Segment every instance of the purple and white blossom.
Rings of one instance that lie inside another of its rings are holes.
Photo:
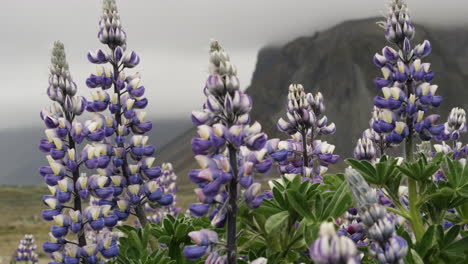
[[[29,263],[33,264],[38,263],[38,254],[36,253],[37,247],[33,235],[25,235],[23,239],[21,240],[20,241],[18,247],[17,246],[15,257],[16,263]]]
[[[157,223],[161,220],[167,215],[175,216],[179,213],[181,209],[176,206],[176,199],[177,183],[176,185],[177,175],[173,172],[173,167],[171,163],[164,163],[161,165],[162,175],[153,182],[144,187],[148,188],[152,188],[156,187],[161,188],[161,195],[172,195],[174,201],[170,204],[162,207],[159,203],[149,202],[145,204],[145,209],[148,216],[148,220],[154,223]],[[148,190],[149,194],[151,192]]]
[[[444,124],[444,130],[442,134],[435,138],[441,141],[452,140],[458,142],[460,135],[467,132],[466,119],[466,113],[464,109],[458,107],[454,107],[450,112],[447,120]]]
[[[310,93],[306,94],[302,85],[298,84],[290,84],[289,89],[287,108],[287,119],[279,118],[277,125],[279,130],[291,136],[289,140],[280,141],[277,139],[268,140],[267,147],[268,154],[278,163],[278,168],[281,174],[290,173],[301,174],[305,177],[309,177],[316,181],[320,181],[322,176],[327,170],[328,164],[335,164],[338,160],[338,155],[333,154],[335,146],[327,143],[318,139],[318,136],[332,134],[337,130],[334,123],[328,123],[328,118],[324,115],[325,109],[324,100],[322,95],[319,91],[315,96]]]
[[[371,131],[367,135],[375,134],[379,137],[370,137],[383,155],[385,148],[398,145],[405,140],[411,143],[414,134],[418,134],[423,141],[439,136],[443,133],[444,125],[437,124],[438,115],[425,115],[430,108],[439,106],[442,100],[441,96],[436,95],[438,86],[431,83],[435,75],[430,68],[430,64],[422,60],[431,53],[431,43],[426,40],[422,43],[412,46],[411,42],[415,33],[415,28],[411,21],[407,5],[404,0],[392,0],[389,4],[385,20],[381,25],[385,30],[385,37],[395,47],[385,46],[381,54],[377,53],[374,57],[374,64],[381,69],[382,77],[375,79],[374,84],[383,94],[374,98],[374,105],[379,109],[371,121]]]
[[[357,249],[355,243],[349,238],[345,236],[338,236],[333,223],[328,222],[321,224],[319,232],[319,238],[313,242],[309,250],[309,254],[314,263],[321,264],[350,264],[359,263],[356,256],[357,254]]]
[[[174,200],[172,192],[164,192],[162,184],[158,179],[162,174],[161,168],[156,166],[154,157],[155,147],[149,143],[149,138],[143,135],[152,129],[152,122],[145,119],[146,113],[142,110],[147,107],[148,101],[144,96],[145,88],[139,73],[129,73],[125,71],[139,65],[140,59],[136,52],[127,49],[127,35],[122,26],[119,14],[115,0],[103,0],[103,13],[100,19],[98,37],[101,43],[107,45],[108,49],[100,49],[88,52],[88,60],[92,63],[97,65],[95,73],[91,74],[85,83],[91,90],[92,100],[88,102],[86,109],[94,114],[94,118],[84,123],[82,128],[78,129],[84,137],[93,142],[85,147],[81,153],[82,159],[89,169],[94,169],[97,173],[89,177],[87,181],[93,195],[97,197],[99,206],[106,206],[106,215],[101,216],[108,221],[108,226],[121,220],[126,220],[131,213],[137,215],[140,224],[144,226],[148,222],[144,207],[147,202],[153,208],[169,206]],[[96,212],[94,216],[100,219]]]
[[[236,263],[237,259],[236,250],[237,244],[236,240],[237,236],[236,227],[237,208],[241,193],[239,186],[246,190],[244,197],[245,201],[252,207],[258,207],[263,197],[259,195],[253,176],[255,172],[264,173],[270,169],[272,164],[269,160],[264,149],[268,137],[261,130],[261,125],[256,122],[250,125],[250,118],[249,113],[252,108],[251,98],[240,89],[236,68],[231,62],[229,56],[216,40],[210,43],[210,74],[206,82],[204,90],[206,101],[201,111],[192,111],[192,121],[197,127],[197,136],[192,141],[192,148],[200,168],[189,171],[190,180],[199,186],[195,191],[199,202],[190,206],[191,215],[198,216],[208,215],[213,226],[220,227],[227,224],[227,238],[226,255],[216,256],[212,255],[211,259],[217,260],[226,258],[227,263]],[[187,248],[188,257],[200,256],[192,253],[196,248]]]
[[[50,240],[43,244],[44,251],[50,254],[55,263],[77,263],[83,259],[87,259],[87,263],[97,263],[100,258],[114,258],[118,252],[118,248],[114,247],[117,251],[109,251],[107,247],[96,247],[92,255],[83,255],[82,250],[94,244],[87,237],[90,229],[99,232],[105,228],[114,226],[117,221],[116,216],[111,213],[109,205],[104,203],[83,208],[83,202],[92,197],[107,199],[113,194],[115,190],[105,187],[107,178],[101,175],[106,174],[102,168],[106,167],[110,160],[109,156],[111,151],[106,144],[98,143],[92,143],[87,145],[79,151],[79,145],[86,138],[90,141],[99,142],[105,132],[102,128],[103,122],[98,116],[81,124],[76,118],[86,109],[87,102],[84,98],[76,96],[76,84],[72,81],[65,55],[63,44],[56,42],[53,49],[50,82],[48,93],[51,99],[55,101],[50,109],[41,111],[41,116],[47,128],[45,131],[46,139],[40,140],[39,149],[49,155],[46,156],[49,166],[40,167],[40,171],[48,187],[50,194],[43,197],[42,201],[49,209],[44,210],[42,214],[44,219],[53,223],[50,234]],[[83,165],[88,168],[100,170],[100,175],[93,175],[88,178],[85,173],[79,173]],[[105,245],[112,242],[102,239],[96,242]],[[64,95],[65,100],[58,100],[56,96],[51,95]]]

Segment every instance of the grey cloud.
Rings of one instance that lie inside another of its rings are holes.
[[[315,31],[325,29],[344,20],[378,16],[384,11],[384,1],[370,0],[330,0],[326,1],[308,0],[241,0],[231,1],[209,0],[118,0],[122,21],[129,37],[129,48],[138,52],[143,60],[140,67],[151,104],[148,111],[152,117],[165,118],[184,115],[188,116],[191,109],[200,107],[203,99],[201,92],[206,74],[208,39],[218,38],[231,55],[233,62],[238,65],[241,81],[244,87],[248,86],[255,64],[257,50],[269,43],[280,44],[302,35],[312,35]],[[0,68],[2,75],[2,103],[0,107],[0,119],[9,121],[1,123],[0,128],[38,124],[38,111],[49,102],[45,94],[50,47],[54,40],[59,39],[65,43],[69,62],[73,76],[80,86],[82,95],[89,95],[84,83],[86,77],[95,67],[86,61],[86,50],[102,47],[97,39],[97,24],[100,13],[100,0],[40,0],[4,1],[0,14],[1,57]],[[467,25],[468,2],[461,0],[432,1],[424,0],[408,0],[414,20],[433,25]]]

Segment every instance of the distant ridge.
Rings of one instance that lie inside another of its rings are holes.
[[[0,131],[0,185],[33,185],[43,183],[42,177],[38,173],[39,167],[47,165],[45,155],[38,150],[37,146],[40,139],[44,137],[44,127],[34,127],[9,129]],[[153,120],[153,129],[148,135],[150,138],[150,143],[156,145],[156,157],[159,164],[164,161],[159,158],[160,149],[166,144],[188,129],[191,125],[189,118],[185,119],[163,120]]]
[[[277,131],[276,124],[278,118],[284,115],[287,90],[290,83],[302,83],[307,91],[315,93],[320,90],[325,98],[328,120],[334,122],[338,128],[336,134],[326,139],[336,145],[336,152],[344,157],[349,157],[358,138],[368,125],[373,98],[379,92],[373,85],[374,78],[379,76],[379,71],[372,61],[373,55],[387,45],[383,31],[376,23],[379,18],[371,18],[344,22],[325,31],[319,32],[309,37],[300,37],[281,47],[267,46],[259,51],[255,70],[247,93],[252,96],[253,102],[252,120],[259,121],[270,138],[276,137],[285,138],[285,135]],[[438,111],[444,120],[451,107],[460,106],[468,110],[468,32],[468,28],[448,29],[432,29],[417,25],[415,41],[420,42],[425,39],[431,40],[433,52],[425,61],[430,62],[435,73],[434,83],[439,85],[438,93],[445,98]],[[181,183],[188,183],[187,171],[197,167],[191,151],[190,142],[195,133],[194,127],[166,146],[159,157],[173,162]]]

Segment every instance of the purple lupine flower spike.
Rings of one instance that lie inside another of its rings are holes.
[[[43,244],[44,251],[53,255],[60,255],[65,259],[71,257],[66,250],[71,241],[79,247],[86,245],[85,233],[83,232],[83,224],[81,216],[82,200],[86,198],[87,186],[80,183],[80,167],[82,163],[77,151],[78,145],[82,140],[82,124],[75,119],[84,112],[87,102],[82,96],[76,96],[78,86],[72,79],[67,62],[63,43],[55,42],[53,46],[48,89],[47,93],[50,99],[54,102],[50,108],[41,111],[41,117],[47,129],[45,131],[46,138],[40,141],[39,149],[46,154],[49,165],[41,168],[40,172],[49,188],[50,194],[43,197],[43,202],[48,208],[42,214],[44,219],[53,223],[50,234],[50,240]],[[74,240],[64,238],[71,233],[75,234]]]
[[[86,109],[94,114],[92,119],[85,122],[79,132],[92,143],[87,145],[81,152],[82,159],[87,168],[95,170],[95,174],[88,177],[87,184],[89,192],[96,200],[96,204],[83,215],[89,222],[92,229],[97,232],[106,229],[111,230],[119,221],[127,219],[130,214],[137,215],[140,226],[145,226],[148,221],[145,211],[145,206],[153,208],[171,208],[174,198],[175,187],[165,187],[164,182],[157,179],[162,175],[161,168],[157,167],[153,156],[155,148],[144,134],[152,130],[152,122],[145,119],[147,114],[142,110],[147,106],[148,101],[145,97],[146,88],[139,73],[130,73],[126,71],[139,65],[140,59],[136,52],[128,50],[126,42],[127,36],[123,29],[115,0],[103,0],[103,13],[99,22],[98,39],[108,47],[88,52],[88,59],[92,64],[97,64],[96,71],[87,78],[86,84],[91,90],[92,100],[88,102]],[[118,253],[118,245],[110,244],[106,244],[98,250],[106,259]],[[80,195],[88,195],[80,183]],[[112,231],[108,236],[103,238],[109,238],[112,242]],[[174,206],[174,213],[178,212]]]
[[[320,227],[319,234],[319,238],[313,242],[309,250],[309,254],[314,263],[321,264],[351,264],[358,263],[356,258],[357,250],[355,243],[349,238],[345,236],[338,236],[335,230],[334,223],[322,223]]]
[[[441,96],[436,95],[437,85],[430,84],[435,75],[430,68],[430,64],[422,61],[425,57],[431,53],[431,44],[426,40],[413,48],[411,42],[415,33],[415,28],[411,21],[407,6],[404,0],[391,0],[385,19],[380,25],[385,29],[385,37],[394,47],[385,46],[381,54],[377,53],[374,57],[374,64],[381,69],[382,77],[376,78],[374,82],[376,87],[381,91],[381,95],[374,97],[374,104],[378,109],[374,111],[373,117],[370,124],[371,128],[366,134],[372,134],[377,136],[368,138],[373,141],[382,156],[387,148],[397,146],[405,140],[408,140],[418,133],[421,140],[426,141],[432,138],[443,139],[444,126],[436,124],[437,118],[433,116],[423,117],[428,109],[439,106],[442,100]],[[407,153],[413,153],[412,149]]]
[[[33,264],[38,263],[38,254],[36,253],[37,247],[33,235],[25,235],[23,239],[21,240],[20,241],[18,246],[16,250],[16,254],[15,257],[16,263],[31,263]]]
[[[345,178],[349,186],[361,219],[361,223],[365,230],[367,237],[370,241],[369,251],[372,256],[380,263],[402,263],[408,251],[408,246],[406,240],[396,235],[396,231],[395,227],[394,218],[390,216],[384,206],[379,203],[376,191],[370,187],[364,179],[358,172],[351,168],[347,168],[345,172]]]
[[[324,100],[322,95],[319,91],[315,96],[310,93],[306,94],[302,85],[298,84],[290,84],[289,89],[286,119],[280,118],[276,124],[279,130],[291,136],[291,139],[280,141],[276,139],[270,140],[267,145],[268,154],[278,163],[280,173],[302,174],[306,177],[310,177],[315,181],[321,181],[321,177],[327,170],[328,164],[335,164],[338,160],[338,155],[333,154],[334,146],[323,141],[316,139],[321,135],[333,134],[337,130],[334,123],[328,123],[328,118],[324,115],[325,109]]]
[[[222,48],[217,41],[212,41],[210,47],[210,75],[205,84],[204,92],[206,100],[202,111],[192,111],[192,121],[198,127],[197,135],[192,141],[192,148],[200,168],[189,171],[189,179],[200,187],[195,190],[199,202],[190,206],[190,213],[197,217],[208,215],[213,226],[221,227],[227,224],[228,232],[226,254],[219,255],[215,249],[207,258],[208,263],[235,263],[237,259],[236,252],[236,228],[237,206],[239,200],[242,196],[251,208],[258,207],[266,196],[258,193],[258,184],[254,182],[254,173],[267,173],[272,165],[266,150],[267,136],[261,132],[261,125],[256,122],[251,125],[249,113],[252,108],[251,98],[240,89],[236,68],[231,62],[229,56]],[[198,246],[188,246],[184,251],[186,256],[191,259],[199,258],[205,255],[205,251]],[[243,196],[239,190],[239,186],[246,190]]]

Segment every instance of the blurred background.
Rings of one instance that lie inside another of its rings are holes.
[[[128,49],[137,51],[142,61],[135,70],[140,72],[150,102],[147,110],[148,116],[154,123],[149,142],[157,146],[157,163],[172,162],[179,177],[179,198],[183,208],[192,198],[193,185],[188,181],[187,170],[196,168],[190,146],[190,141],[195,132],[190,120],[190,111],[201,108],[204,98],[202,91],[208,71],[208,44],[210,39],[217,38],[230,55],[233,63],[237,66],[241,85],[253,99],[252,119],[260,122],[270,138],[283,136],[276,129],[276,121],[283,115],[289,83],[302,83],[308,93],[321,91],[325,98],[328,119],[337,125],[337,133],[326,140],[337,146],[335,151],[343,157],[350,156],[357,139],[368,125],[373,98],[378,92],[372,84],[379,71],[372,63],[373,55],[387,45],[383,31],[377,24],[385,10],[385,0],[367,0],[352,1],[332,0],[325,1],[313,0],[254,0],[221,1],[217,0],[141,1],[119,0],[118,4],[123,26],[128,36]],[[84,80],[96,67],[87,61],[86,51],[103,47],[97,39],[97,26],[101,11],[101,2],[94,0],[44,0],[40,1],[26,0],[9,1],[3,0],[0,15],[1,56],[0,67],[2,90],[0,109],[0,223],[0,263],[8,263],[19,241],[25,233],[35,234],[39,247],[46,237],[49,227],[40,217],[42,208],[41,197],[46,191],[37,169],[46,163],[45,157],[37,149],[37,142],[44,137],[43,124],[39,117],[39,111],[51,103],[46,95],[51,46],[56,39],[64,42],[71,73],[78,86],[80,96],[90,96]],[[427,59],[436,75],[434,82],[439,85],[438,93],[444,97],[440,113],[444,119],[451,108],[456,106],[468,108],[468,95],[468,2],[461,0],[429,1],[424,0],[407,0],[411,13],[416,25],[416,43],[428,38],[432,42],[433,52]]]

